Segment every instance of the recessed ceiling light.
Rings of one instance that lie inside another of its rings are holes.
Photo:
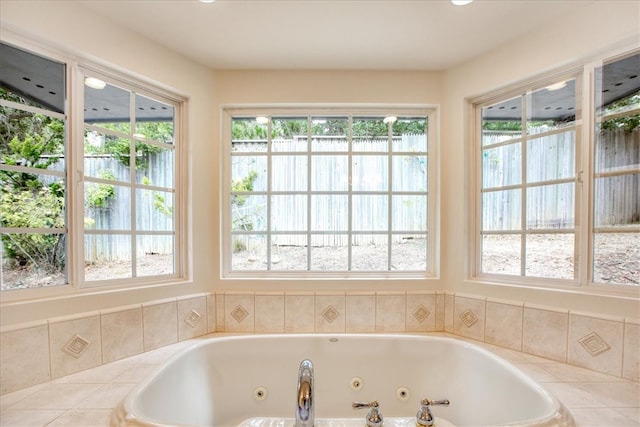
[[[202,3],[212,3],[216,0],[198,0]]]
[[[472,2],[474,0],[451,0],[451,3],[457,6],[461,6],[466,5]]]
[[[566,81],[560,81],[562,82],[555,83],[546,87],[547,90],[552,91],[558,90],[563,88],[567,85]]]
[[[103,81],[97,78],[91,77],[86,77],[84,81],[85,85],[92,88],[97,89],[104,89],[106,86],[106,82]]]

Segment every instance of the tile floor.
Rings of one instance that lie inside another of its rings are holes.
[[[196,338],[107,364],[22,390],[0,396],[0,426],[38,427],[42,426],[97,427],[108,427],[112,411],[131,388],[176,352],[193,343]],[[640,383],[634,382],[530,355],[470,340],[494,352],[517,366],[559,398],[571,412],[580,427],[594,426],[603,427],[629,427],[640,426]]]

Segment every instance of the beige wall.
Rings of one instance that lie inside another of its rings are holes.
[[[190,165],[192,202],[193,284],[83,295],[3,305],[0,311],[0,325],[5,326],[30,321],[208,291],[252,291],[399,290],[447,290],[600,313],[639,317],[637,297],[630,299],[578,294],[567,290],[547,291],[465,282],[464,263],[467,206],[465,196],[465,154],[464,149],[465,99],[589,56],[635,37],[637,45],[639,6],[637,2],[598,2],[568,18],[524,39],[511,41],[491,54],[445,72],[291,71],[210,71],[166,49],[83,10],[71,2],[31,2],[3,1],[0,5],[3,37],[16,34],[57,47],[66,52],[93,59],[162,84],[189,99],[189,115]],[[221,106],[242,103],[409,103],[441,105],[442,278],[438,280],[354,281],[277,281],[219,280],[219,203],[217,167],[219,163],[219,119]]]

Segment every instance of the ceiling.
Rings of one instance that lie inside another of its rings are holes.
[[[454,66],[499,46],[508,38],[523,36],[527,32],[597,0],[546,1],[542,0],[478,0],[466,6],[454,6],[447,0],[221,0],[208,4],[196,0],[132,1],[92,0],[75,2],[98,13],[104,19],[110,19],[213,69],[355,69],[366,70],[389,69],[436,70]],[[64,65],[2,43],[0,47],[0,85],[56,111],[64,111]],[[635,55],[605,66],[603,70],[600,106],[640,91],[640,55]],[[85,122],[126,121],[129,117],[129,96],[127,91],[109,85],[103,90],[85,88]],[[533,93],[527,107],[531,118],[542,120],[570,120],[574,114],[575,84],[569,80],[565,87],[555,90],[540,90]],[[156,101],[138,96],[136,120],[172,120],[174,110]],[[521,99],[515,98],[483,109],[485,120],[517,120],[521,115]]]
[[[592,3],[605,0],[477,0],[467,6],[455,6],[448,0],[217,0],[211,4],[195,0],[133,1],[79,0],[72,3],[88,8],[103,18],[117,23],[212,69],[415,70],[444,70],[486,53],[510,40],[549,25],[561,25],[563,18]]]

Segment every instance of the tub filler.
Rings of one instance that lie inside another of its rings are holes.
[[[178,353],[147,379],[132,390],[112,414],[112,426],[203,426],[284,427],[297,425],[323,427],[378,426],[397,427],[416,427],[416,419],[421,418],[419,426],[575,426],[572,416],[555,397],[508,362],[479,346],[450,337],[425,335],[340,335],[306,334],[302,335],[262,335],[222,336],[205,339]],[[359,412],[353,407],[365,407]]]

